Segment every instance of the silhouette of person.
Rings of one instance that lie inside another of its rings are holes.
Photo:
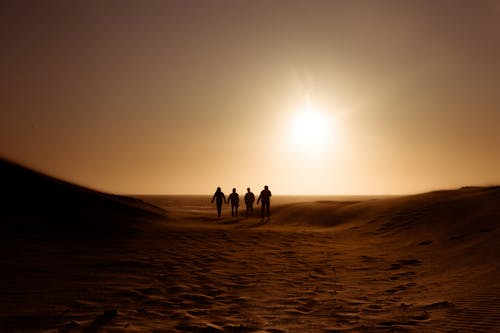
[[[253,214],[253,205],[255,201],[255,196],[250,190],[250,188],[247,188],[247,192],[245,195],[244,199],[246,206],[246,217]]]
[[[211,203],[213,203],[215,199],[216,203],[218,216],[219,218],[221,216],[222,202],[226,203],[226,199],[224,193],[222,192],[220,187],[217,187],[217,189],[212,198]]]
[[[232,193],[229,195],[228,200],[228,205],[230,202],[231,206],[231,216],[236,217],[239,204],[239,196],[237,192],[236,194],[236,188],[233,188]]]
[[[261,215],[261,220],[265,219],[264,218],[265,213],[267,210],[267,218],[269,221],[270,217],[270,198],[272,195],[268,188],[267,184],[260,194],[257,201],[257,205],[258,205],[260,200],[262,202]]]

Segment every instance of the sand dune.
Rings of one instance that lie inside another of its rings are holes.
[[[137,199],[100,192],[76,185],[50,177],[8,161],[0,159],[0,182],[2,186],[0,205],[0,215],[3,221],[2,228],[4,232],[17,232],[24,234],[35,231],[40,232],[59,233],[64,232],[68,235],[72,233],[93,232],[97,230],[101,233],[107,231],[114,233],[132,228],[134,223],[143,222],[166,217],[166,212],[152,205]]]
[[[94,212],[92,218],[105,226],[114,215],[114,227],[129,223],[130,216],[151,222],[133,224],[141,232],[122,235],[119,239],[87,236],[77,240],[48,233],[35,233],[36,237],[26,237],[19,233],[2,234],[0,266],[3,272],[0,278],[0,332],[350,332],[500,332],[500,312],[499,259],[500,187],[467,188],[386,199],[344,202],[304,202],[273,207],[273,218],[265,224],[254,218],[218,219],[211,215],[169,213],[169,219],[159,219],[165,213],[141,201],[100,194],[105,203],[94,206],[85,189],[75,188],[82,205]],[[26,196],[14,208],[2,208],[2,222],[16,223],[15,214],[25,218]],[[43,202],[53,208],[66,202],[59,196]],[[74,191],[75,187],[65,183],[63,193]],[[74,209],[71,215],[85,214],[83,210]]]

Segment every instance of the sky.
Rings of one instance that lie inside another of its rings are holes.
[[[266,184],[274,194],[402,194],[473,185],[500,184],[500,0],[333,1],[201,1],[48,1],[4,1],[0,6],[0,69],[0,156],[60,178],[103,191],[126,194],[212,194],[218,185],[228,194],[234,186],[242,194],[248,186],[257,192]]]

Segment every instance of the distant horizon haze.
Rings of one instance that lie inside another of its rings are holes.
[[[258,195],[265,185],[256,188],[248,185],[238,187],[233,185],[224,186],[218,185],[212,188],[207,188],[206,192],[194,193],[185,192],[181,193],[153,192],[149,193],[145,192],[118,192],[110,191],[97,185],[88,184],[61,177],[49,171],[41,170],[29,165],[21,163],[12,159],[1,157],[7,161],[41,174],[55,179],[101,192],[118,195],[122,195],[134,197],[146,197],[150,196],[163,197],[188,196],[197,197],[204,197],[211,198],[219,186],[227,197],[231,192],[233,188],[237,189],[238,194],[243,197],[249,187],[254,194]],[[273,194],[273,198],[280,197],[278,202],[282,203],[295,202],[294,197],[307,199],[312,197],[316,200],[361,200],[400,196],[419,194],[435,191],[439,191],[456,190],[461,188],[474,187],[493,187],[500,186],[500,183],[487,183],[483,184],[466,184],[456,187],[438,187],[434,188],[430,187],[421,191],[404,193],[336,193],[332,192],[318,193],[289,193],[274,191],[272,185],[266,184]]]

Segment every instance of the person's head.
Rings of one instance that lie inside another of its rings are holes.
[[[217,192],[221,192],[221,188],[219,187],[217,187]]]
[[[236,192],[236,188],[233,188],[232,192],[235,193]]]
[[[250,192],[250,188],[248,186],[247,191],[248,192]]]
[[[268,186],[266,184],[264,188],[266,190],[268,190]]]

